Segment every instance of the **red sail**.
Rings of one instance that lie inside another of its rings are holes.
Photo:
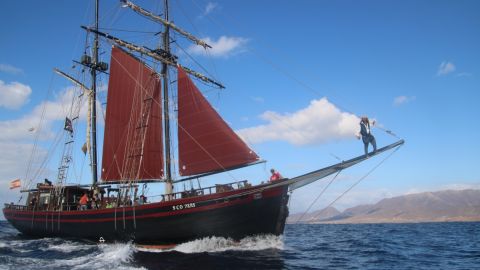
[[[115,46],[112,50],[111,59],[110,77],[108,86],[107,107],[105,125],[102,166],[102,179],[106,181],[123,180],[156,179],[163,177],[163,147],[160,84],[159,76],[139,60]]]
[[[179,155],[179,170],[181,176],[193,175],[208,172],[219,171],[238,166],[244,165],[258,160],[258,157],[238,136],[223,120],[203,96],[185,72],[180,66],[178,69],[178,133]]]

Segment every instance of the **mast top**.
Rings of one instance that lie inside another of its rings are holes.
[[[123,3],[124,7],[128,7],[130,8],[137,13],[146,17],[154,21],[159,22],[182,35],[196,44],[201,46],[205,49],[209,48],[213,48],[204,41],[196,37],[184,30],[180,28],[171,22],[159,16],[154,14],[127,0],[119,0]]]
[[[92,32],[107,39],[120,46],[128,49],[148,56],[156,60],[166,64],[173,67],[180,67],[188,73],[205,82],[210,83],[215,85],[221,89],[225,88],[224,85],[204,75],[181,65],[177,62],[175,57],[169,53],[166,54],[161,51],[157,50],[153,50],[143,47],[137,45],[123,40],[107,33],[104,33],[93,28],[84,26],[80,26],[87,31]]]

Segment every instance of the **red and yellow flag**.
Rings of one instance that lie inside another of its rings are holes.
[[[20,179],[16,179],[10,182],[10,189],[18,188],[21,187],[21,183]]]

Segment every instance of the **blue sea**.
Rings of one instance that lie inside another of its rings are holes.
[[[31,239],[23,237],[5,221],[0,221],[0,269],[186,269],[367,269],[480,269],[480,222],[462,223],[373,224],[325,225],[319,224],[309,225],[305,224],[287,225],[284,236],[264,235],[246,238],[238,242],[222,238],[205,238],[181,244],[169,251],[148,251],[129,243],[100,244],[55,238]]]

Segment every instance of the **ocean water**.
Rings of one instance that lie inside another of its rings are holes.
[[[31,239],[23,237],[5,221],[0,221],[0,269],[188,269],[371,269],[480,269],[480,222],[462,223],[375,224],[332,225],[310,224],[287,225],[284,235],[280,237],[265,235],[246,238],[238,242],[222,238],[205,238],[182,244],[169,251],[145,251],[130,243],[102,244],[53,238]]]

